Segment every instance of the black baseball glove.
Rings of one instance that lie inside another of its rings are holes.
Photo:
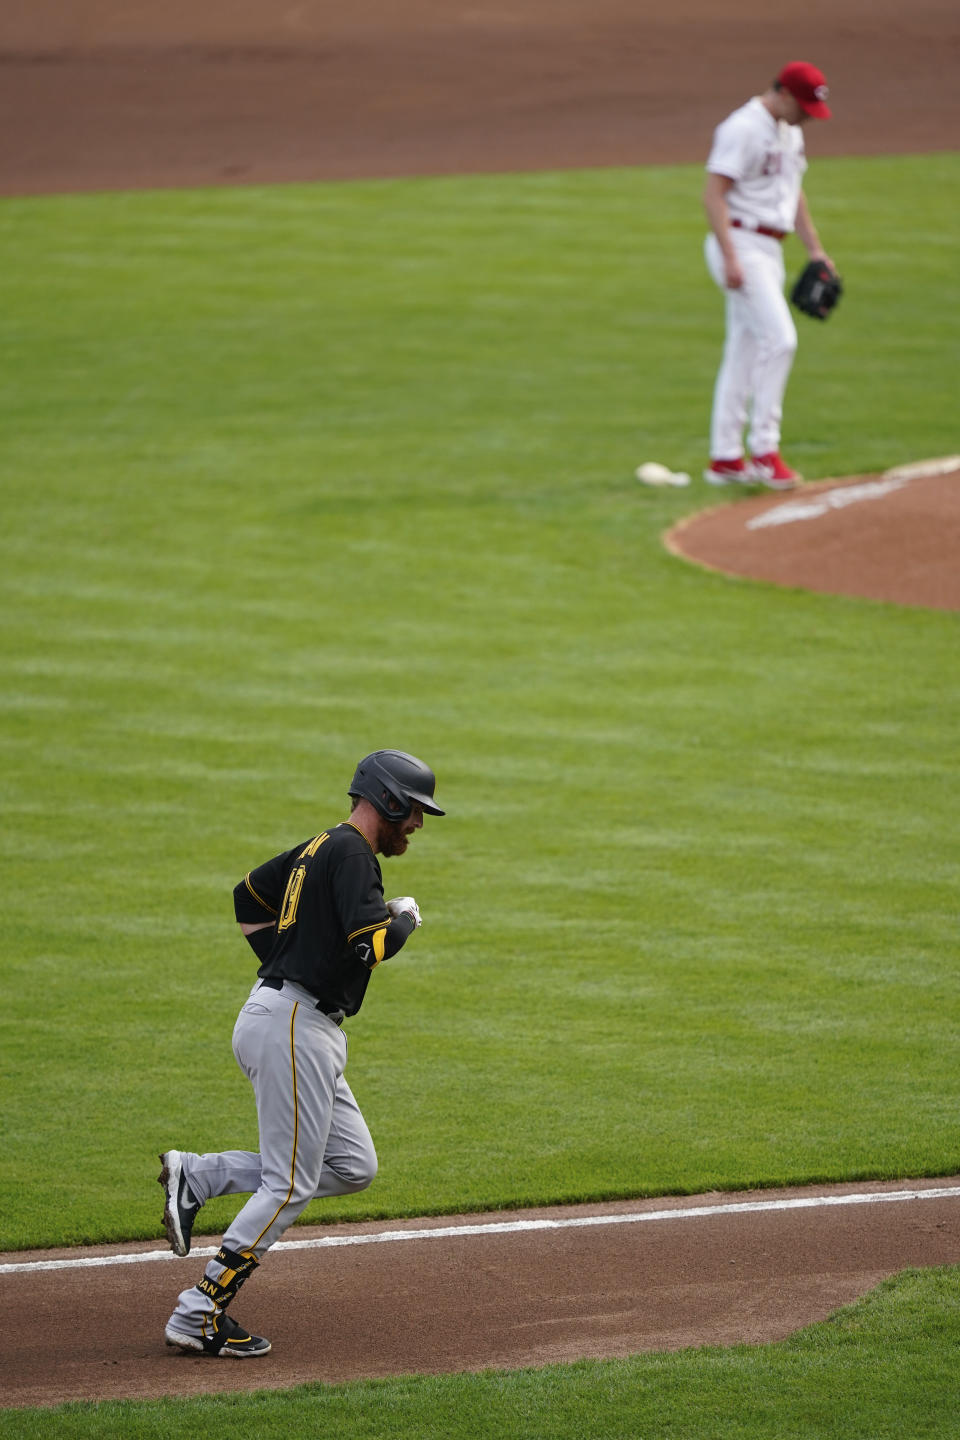
[[[791,301],[798,310],[817,319],[825,320],[837,304],[843,292],[843,286],[840,277],[825,260],[810,260],[799,276],[791,292]]]

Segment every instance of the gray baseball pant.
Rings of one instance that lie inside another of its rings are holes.
[[[196,1199],[204,1201],[218,1195],[253,1192],[223,1235],[222,1249],[259,1259],[281,1237],[311,1199],[358,1191],[371,1184],[378,1163],[370,1133],[343,1073],[347,1058],[347,1041],[342,1029],[316,1008],[315,998],[301,986],[286,980],[280,992],[256,984],[238,1017],[233,1034],[234,1056],[255,1090],[260,1140],[260,1153],[239,1150],[198,1154],[183,1152],[184,1175]],[[172,1318],[179,1329],[196,1331],[217,1306],[199,1288],[182,1291]],[[219,1282],[226,1267],[212,1259],[205,1269],[208,1280]]]

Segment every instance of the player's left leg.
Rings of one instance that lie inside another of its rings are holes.
[[[755,457],[779,452],[784,396],[797,349],[797,333],[783,290],[785,274],[782,248],[778,242],[767,239],[765,252],[757,256],[751,277],[749,300],[752,327],[757,340],[751,384],[753,399],[750,429],[747,437],[750,454]]]

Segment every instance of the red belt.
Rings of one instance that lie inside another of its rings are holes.
[[[773,238],[779,241],[783,241],[788,232],[786,232],[761,225],[750,227],[738,219],[733,219],[729,222],[733,228],[742,228],[766,236]]]

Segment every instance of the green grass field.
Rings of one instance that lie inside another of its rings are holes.
[[[651,457],[699,474],[721,335],[720,301],[702,266],[699,167],[8,201],[0,204],[3,403],[2,673],[6,1003],[0,1029],[4,1091],[0,1248],[157,1236],[156,1151],[255,1144],[253,1102],[230,1054],[230,1028],[255,968],[232,923],[231,886],[251,865],[342,817],[355,759],[380,744],[412,749],[434,764],[447,813],[384,869],[387,891],[417,894],[425,927],[375,982],[350,1032],[350,1078],[377,1140],[382,1174],[366,1194],[308,1208],[308,1222],[831,1179],[949,1174],[960,1170],[957,966],[957,617],[730,581],[686,566],[661,549],[662,530],[717,494],[639,488],[633,467]],[[813,479],[956,452],[957,278],[953,215],[960,155],[816,162],[807,192],[848,290],[829,325],[802,324],[783,449]],[[232,1206],[205,1209],[204,1228],[216,1233]]]

